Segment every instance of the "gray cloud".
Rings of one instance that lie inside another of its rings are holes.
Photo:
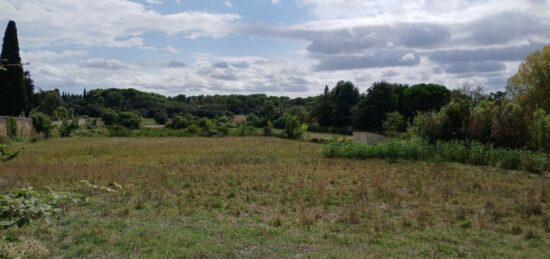
[[[79,64],[81,67],[92,68],[100,69],[113,70],[117,70],[122,69],[127,67],[125,64],[117,60],[113,59],[103,59],[91,58],[93,59],[88,59],[80,62]]]
[[[226,62],[222,61],[222,62],[215,63],[213,66],[213,67],[227,69],[225,68],[229,68],[229,64]]]
[[[449,64],[446,68],[444,72],[451,74],[468,73],[472,73],[476,72],[478,73],[497,72],[506,69],[505,63],[500,62],[488,61],[483,62],[458,62]]]
[[[543,44],[539,43],[532,43],[527,45],[503,47],[470,49],[459,49],[440,51],[435,51],[427,55],[431,60],[442,63],[457,62],[480,61],[517,61],[522,60],[530,53],[543,47]]]
[[[162,64],[161,66],[165,67],[174,68],[181,68],[186,67],[186,64],[183,62],[174,60],[172,61],[171,61],[167,63]]]
[[[352,69],[373,68],[392,67],[413,66],[419,64],[420,60],[415,53],[404,51],[378,51],[368,55],[363,55],[355,56],[357,55],[335,56],[323,56],[317,59],[321,62],[316,66],[316,70],[321,71],[348,70]]]

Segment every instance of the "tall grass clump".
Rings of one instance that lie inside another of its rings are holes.
[[[474,142],[461,142],[457,141],[445,142],[439,142],[432,144],[418,139],[404,140],[398,140],[394,139],[386,142],[371,145],[363,144],[356,144],[349,141],[332,141],[326,144],[323,148],[324,157],[337,158],[364,159],[371,159],[375,158],[396,160],[394,159],[427,161],[436,162],[453,162],[484,166],[490,166],[513,170],[523,170],[538,173],[550,170],[550,157],[544,153],[534,152],[523,150],[500,148],[495,147],[491,145]]]

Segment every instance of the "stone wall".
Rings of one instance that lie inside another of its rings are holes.
[[[353,141],[354,143],[367,144],[375,144],[383,142],[387,139],[385,136],[380,135],[367,132],[353,132]]]
[[[34,135],[35,131],[32,125],[32,120],[28,118],[26,118],[12,117],[16,120],[17,126],[17,134],[20,136],[29,136]],[[7,136],[6,121],[5,117],[0,116],[0,136]]]

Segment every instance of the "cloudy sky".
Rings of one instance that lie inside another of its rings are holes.
[[[503,90],[507,80],[517,69],[522,59],[529,53],[550,44],[550,0],[64,0],[0,0],[0,23],[6,25],[9,20],[17,21],[22,56],[38,87],[45,90],[57,88],[63,91],[79,93],[85,88],[134,88],[168,95],[227,94],[266,93],[270,95],[309,96],[321,93],[325,85],[333,85],[340,80],[352,80],[363,92],[375,81],[383,80],[411,84],[426,82],[443,84],[451,88],[480,85],[489,90]]]

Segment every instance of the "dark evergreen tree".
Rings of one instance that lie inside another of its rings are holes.
[[[17,33],[16,22],[10,21],[6,29],[3,41],[2,51],[0,57],[4,70],[0,71],[0,115],[4,115],[17,116],[22,114],[27,107],[28,100],[25,89],[24,71],[21,62],[19,51],[19,47]]]
[[[35,85],[34,87],[34,82],[31,77],[31,75],[29,71],[25,71],[24,73],[24,77],[25,91],[27,100],[27,104],[25,108],[25,116],[29,116],[31,109],[32,111],[34,91]]]
[[[334,108],[332,116],[332,125],[338,128],[347,127],[351,125],[352,119],[351,109],[356,105],[360,98],[359,90],[350,82],[341,81],[337,83],[337,86],[333,89],[334,101]]]
[[[364,130],[375,131],[380,131],[383,129],[382,124],[386,119],[386,115],[391,112],[397,111],[399,110],[400,100],[403,90],[407,88],[405,85],[393,84],[385,82],[375,82],[372,87],[368,89],[366,96],[363,97],[353,112],[353,124],[355,128]]]
[[[331,95],[328,86],[325,86],[324,94],[320,96],[317,103],[314,108],[313,113],[313,117],[317,118],[317,121],[321,127],[330,127],[332,122],[332,117],[333,103]]]

